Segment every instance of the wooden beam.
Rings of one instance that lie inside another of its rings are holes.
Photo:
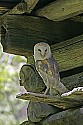
[[[68,90],[72,90],[73,88],[82,87],[83,87],[83,72],[76,74],[66,77],[62,78],[61,81],[67,88]]]
[[[43,125],[72,125],[73,122],[73,125],[81,125],[82,122],[83,124],[83,118],[82,120],[83,114],[83,107],[78,107],[80,108],[74,108],[63,111],[52,115],[47,117],[44,121],[43,119]],[[27,123],[28,125],[28,122]]]
[[[53,105],[60,108],[66,109],[74,107],[81,106],[83,105],[83,87],[81,87],[80,91],[78,87],[77,91],[76,89],[74,89],[71,91],[70,92],[71,94],[70,95],[62,96],[63,97],[59,96],[54,96],[42,94],[29,92],[18,94],[16,97],[20,99],[29,100],[35,102],[45,103]]]
[[[4,51],[8,52],[9,53],[24,55],[28,55],[32,53],[33,45],[38,42],[43,41],[48,42],[51,46],[51,44],[55,44],[57,43],[73,37],[83,33],[83,25],[78,23],[73,23],[72,21],[68,21],[58,22],[57,23],[46,19],[35,17],[29,16],[13,15],[9,15],[1,19],[2,25],[1,32],[2,44],[4,47]],[[32,43],[29,45],[30,41]],[[28,45],[29,47],[27,51],[27,49]],[[20,48],[19,50],[19,46],[20,44]],[[9,43],[11,44],[6,44]],[[4,32],[3,30],[4,28]],[[77,29],[79,30],[76,30]]]
[[[4,52],[6,52],[16,54],[23,55],[27,57],[32,55],[33,53],[33,47],[36,43],[41,42],[46,42],[50,45],[54,44],[56,45],[51,46],[53,55],[54,55],[54,58],[56,58],[58,63],[59,63],[60,71],[63,71],[78,67],[83,66],[83,35],[78,36],[72,39],[66,41],[62,41],[66,38],[66,34],[69,37],[67,30],[67,27],[64,31],[63,26],[63,24],[61,23],[56,23],[52,21],[48,21],[50,20],[35,17],[21,16],[10,16],[10,15],[3,20],[3,24],[1,28],[1,44],[2,42]],[[70,27],[73,29],[70,25],[69,27]],[[73,32],[72,30],[72,34],[73,36]],[[75,36],[75,31],[74,34]],[[64,33],[65,31],[65,35]],[[58,43],[59,42],[61,43]]]
[[[56,44],[50,47],[52,47],[52,52],[54,56],[57,60],[59,64],[60,68],[60,71],[63,71],[67,70],[81,66],[83,66],[83,35],[79,36],[78,36],[72,39],[70,39],[66,41]]]
[[[58,30],[59,24],[55,24],[55,23],[46,19],[39,18],[37,17],[27,16],[23,16],[17,15],[19,16],[12,15],[8,15],[5,19],[4,17],[2,21],[3,23],[1,29],[1,39],[4,51],[10,53],[23,55],[27,56],[32,55],[33,47],[37,42],[44,41],[42,42],[50,41],[50,44],[53,44],[54,41],[55,43],[63,39],[63,32],[64,31]],[[59,39],[59,34],[60,34],[60,38]],[[58,32],[60,31],[60,33]],[[8,44],[9,43],[11,44]]]
[[[52,115],[50,115],[46,118],[45,119],[43,118],[42,124],[45,125],[72,125],[73,122],[73,125],[81,125],[82,122],[83,124],[83,117],[82,119],[83,115],[83,106],[82,108],[78,107],[80,108],[75,108],[66,110],[58,113],[56,113]],[[35,125],[35,123],[33,123],[30,121],[26,121],[21,124],[19,125],[30,125],[28,124],[32,125]]]
[[[65,19],[68,19],[69,18],[80,14],[83,13],[83,0],[55,0],[57,1],[53,2],[47,6],[45,6],[45,7],[40,9],[36,12],[38,16],[46,17],[47,18],[54,21],[61,21]]]

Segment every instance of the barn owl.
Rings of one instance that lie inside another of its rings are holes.
[[[34,47],[34,57],[36,69],[37,70],[39,74],[42,78],[47,88],[46,89],[44,94],[48,94],[48,91],[50,95],[61,95],[61,94],[66,92],[68,91],[66,87],[60,82],[60,77],[58,67],[58,65],[55,59],[53,58],[50,47],[47,43],[39,42],[41,43],[37,43]],[[53,93],[52,91],[54,91],[54,93],[55,94],[51,94]]]

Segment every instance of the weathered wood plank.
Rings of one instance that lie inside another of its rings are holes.
[[[26,53],[28,54],[29,52],[28,51],[33,49],[33,45],[38,42],[41,41],[47,41],[51,44],[62,41],[68,36],[68,32],[67,34],[65,33],[64,35],[65,29],[62,28],[64,24],[65,23],[56,23],[55,25],[55,22],[49,21],[50,20],[35,17],[23,16],[18,16],[20,15],[16,16],[12,15],[10,16],[10,15],[6,17],[8,18],[4,18],[3,21],[3,26],[5,28],[6,32],[6,34],[3,33],[3,27],[2,29],[2,43],[5,49],[4,50],[4,51],[16,54],[20,54],[26,55]],[[25,50],[25,54],[22,50],[20,51],[21,48]],[[6,43],[10,42],[11,43],[10,45],[12,46],[10,46]],[[29,47],[27,52],[27,48],[28,46],[30,46],[30,49]],[[31,42],[31,44],[27,44],[29,43]],[[19,43],[20,44],[20,48],[19,45]],[[19,19],[19,23],[18,21]],[[16,52],[18,51],[18,53]],[[14,42],[15,41],[17,42]],[[18,48],[19,47],[19,50]],[[16,50],[17,48],[17,51]]]
[[[83,88],[82,86],[80,90],[80,88],[76,89],[73,89],[72,93],[71,91],[69,95],[61,96],[55,96],[47,95],[36,93],[29,92],[25,93],[18,94],[16,97],[20,99],[29,100],[35,102],[40,102],[50,104],[60,108],[67,109],[67,108],[76,107],[81,105],[82,107],[83,103]]]
[[[78,15],[82,13],[83,13],[83,0],[55,0],[57,1],[53,2],[47,6],[41,9],[36,12],[38,16],[42,16],[47,18],[51,20],[58,21],[59,21],[70,18],[71,17]]]
[[[46,19],[38,18],[39,17],[19,16],[21,15],[16,16],[12,15],[12,16],[10,15],[8,16],[6,16],[8,17],[2,20],[3,24],[1,30],[1,38],[2,44],[4,48],[4,51],[10,53],[24,55],[26,56],[30,54],[31,55],[33,50],[33,46],[38,42],[40,41],[47,42],[45,41],[50,41],[50,45],[51,44],[54,42],[60,41],[62,38],[63,40],[63,31],[58,30],[58,28],[59,24],[54,25],[56,24],[55,23]],[[61,38],[59,39],[59,31],[62,32],[61,36],[60,36]],[[56,25],[58,25],[57,27],[56,29]],[[57,32],[56,30],[57,28]],[[9,43],[11,44],[8,44]]]
[[[81,66],[83,66],[83,35],[76,37],[72,39],[59,43],[52,46],[52,51],[54,56],[57,60],[59,64],[60,68],[60,71],[67,70]]]
[[[68,90],[72,90],[73,88],[80,87],[80,86],[83,87],[83,72],[80,73],[66,77],[62,78],[61,81],[67,88]]]
[[[81,108],[76,108],[70,109],[57,113],[50,116],[44,120],[43,121],[43,125],[82,125],[83,121],[83,107]]]
[[[35,17],[23,16],[17,16],[9,15],[3,20],[3,24],[1,30],[1,42],[3,46],[3,50],[6,52],[10,53],[23,55],[29,57],[27,56],[31,56],[33,53],[33,47],[36,43],[41,42],[46,42],[51,45],[54,44],[56,44],[51,47],[52,49],[52,51],[53,53],[55,59],[56,57],[58,64],[59,62],[60,70],[61,71],[69,70],[69,69],[78,67],[83,66],[83,35],[81,35],[72,39],[62,42],[63,40],[69,37],[68,33],[70,32],[66,30],[68,28],[64,29],[63,26],[65,23],[56,23],[52,21],[48,21],[50,20]],[[73,35],[73,31],[71,30],[72,35]],[[73,28],[71,26],[71,25],[69,27]],[[59,42],[61,43],[58,43]]]
[[[36,17],[28,16],[23,16],[17,15],[19,16],[12,15],[10,15],[5,18],[3,18],[2,22],[3,22],[2,26],[4,27],[5,31],[3,34],[3,27],[2,30],[2,36],[1,34],[2,39],[2,43],[4,46],[4,51],[15,54],[19,54],[21,55],[21,54],[25,55],[26,55],[26,51],[28,54],[29,49],[29,47],[27,51],[27,47],[30,46],[30,50],[34,49],[33,48],[33,45],[38,42],[42,41],[46,41],[50,44],[55,44],[57,43],[73,37],[82,33],[83,33],[83,25],[78,23],[73,23],[72,21],[62,22],[58,22],[56,23],[52,21],[49,21],[49,20]],[[25,54],[24,53],[24,52],[21,53],[22,49],[20,52],[21,47],[24,48],[25,52]],[[11,43],[10,46],[6,43]],[[18,51],[18,53],[17,52],[15,49],[14,51],[15,47]],[[31,42],[31,44],[29,45],[27,44]],[[20,48],[19,46],[20,43]],[[17,48],[19,47],[20,49]],[[8,51],[11,50],[13,51]],[[79,30],[76,30],[77,29]]]
[[[76,108],[70,109],[63,111],[62,111],[58,113],[52,114],[54,115],[50,115],[46,118],[42,120],[44,121],[41,121],[41,124],[44,125],[82,125],[83,121],[83,107],[81,108]],[[31,123],[30,121],[26,121],[21,124],[19,125],[26,125],[30,124],[31,125],[35,125],[35,123]],[[37,123],[36,125],[41,125]]]

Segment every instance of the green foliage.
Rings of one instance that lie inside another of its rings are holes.
[[[27,119],[27,116],[25,116],[26,112],[25,108],[27,107],[27,102],[20,100],[19,100],[15,98],[16,94],[20,92],[20,91],[24,91],[24,89],[20,87],[19,82],[19,77],[18,75],[21,67],[26,61],[26,59],[24,57],[12,55],[12,54],[3,53],[2,47],[0,44],[0,125],[18,125],[22,122]],[[23,112],[23,116],[21,112],[21,110]]]

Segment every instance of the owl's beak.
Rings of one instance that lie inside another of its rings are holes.
[[[42,53],[40,53],[42,58],[45,58],[45,54],[47,53],[44,52]]]

